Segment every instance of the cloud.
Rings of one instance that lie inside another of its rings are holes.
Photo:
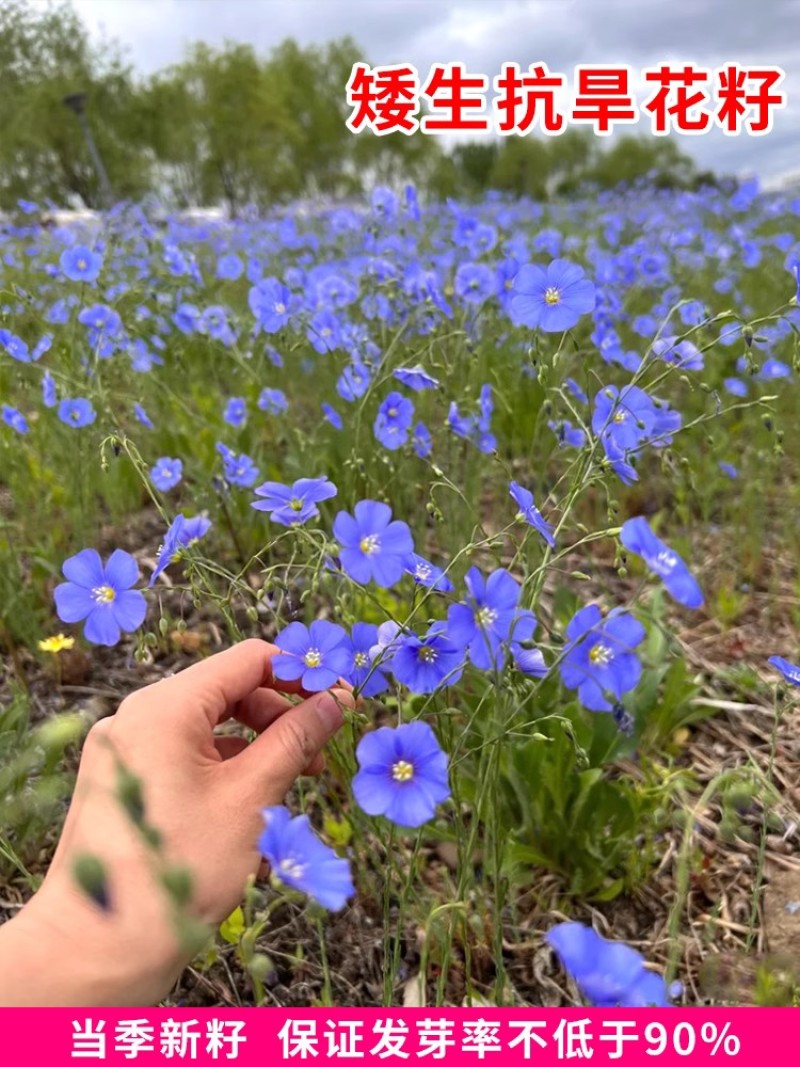
[[[537,59],[570,76],[578,63],[627,63],[636,70],[665,61],[690,61],[714,68],[728,61],[781,65],[788,74],[782,88],[788,93],[788,108],[776,113],[774,129],[767,137],[725,137],[719,130],[701,137],[679,138],[679,146],[702,166],[729,172],[756,172],[768,178],[796,168],[796,146],[800,137],[800,0],[672,0],[668,3],[646,3],[636,0],[420,0],[223,0],[75,0],[75,7],[94,35],[104,33],[128,46],[131,62],[145,74],[179,60],[186,46],[197,39],[220,46],[226,39],[251,43],[265,53],[289,35],[303,44],[316,44],[347,35],[353,37],[372,63],[413,62],[423,77],[433,63],[460,59],[473,72],[495,75],[504,61],[518,61],[524,68]]]

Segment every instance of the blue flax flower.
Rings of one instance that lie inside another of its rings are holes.
[[[156,566],[152,573],[148,583],[149,588],[153,586],[158,577],[177,556],[182,543],[182,537],[185,520],[183,515],[179,513],[170,525],[165,536],[164,541],[157,554]]]
[[[143,406],[137,402],[134,405],[134,415],[139,423],[149,429],[154,429],[154,425]]]
[[[224,421],[230,425],[237,428],[241,427],[245,424],[247,417],[247,409],[245,399],[240,397],[232,397],[227,402],[223,415]]]
[[[254,490],[255,494],[265,499],[251,502],[251,507],[257,510],[269,512],[273,521],[285,526],[301,525],[320,514],[316,503],[336,496],[337,488],[325,476],[317,478],[306,478],[297,480],[290,486],[275,482],[265,482]]]
[[[412,535],[407,524],[398,520],[392,521],[392,510],[387,504],[370,500],[363,500],[356,504],[353,515],[343,511],[337,514],[333,527],[333,533],[340,546],[340,556],[342,567],[349,576],[361,584],[367,584],[371,579],[384,588],[391,587],[402,578],[407,558],[414,550]]]
[[[532,329],[539,328],[545,332],[560,332],[571,328],[577,323],[582,315],[592,311],[595,305],[595,288],[581,267],[562,259],[555,259],[545,268],[531,264],[523,266],[515,277],[513,285],[514,295],[511,304],[512,319],[517,323]]]
[[[644,958],[630,946],[603,938],[590,927],[578,922],[564,922],[551,929],[545,938],[559,956],[562,964],[578,986],[583,996],[595,1007],[670,1007],[664,980],[661,976],[646,969]]]
[[[518,619],[518,604],[521,590],[518,581],[503,568],[495,570],[486,580],[477,567],[472,567],[464,578],[467,591],[466,602],[451,605],[448,611],[447,622],[448,637],[457,646],[468,650],[470,660],[477,668],[486,670],[500,664],[502,646],[507,642]]]
[[[346,401],[350,403],[363,396],[369,387],[372,374],[370,367],[361,362],[355,361],[346,367],[338,379],[336,387],[338,394]]]
[[[217,277],[222,280],[235,281],[241,276],[244,270],[244,266],[239,256],[232,253],[221,256],[217,261],[216,270]]]
[[[374,435],[387,449],[395,450],[401,447],[406,441],[414,414],[414,406],[411,401],[397,392],[391,392],[381,404],[374,425]]]
[[[450,798],[447,757],[440,747],[433,730],[426,722],[416,721],[393,728],[383,727],[364,736],[356,749],[359,770],[352,781],[353,793],[358,804],[368,815],[382,815],[397,825],[415,828],[433,819],[437,805]]]
[[[778,656],[774,656],[769,658],[768,662],[779,671],[788,682],[794,686],[800,687],[800,667]]]
[[[85,620],[84,637],[92,643],[113,646],[119,641],[121,632],[133,632],[143,623],[146,612],[146,602],[142,592],[130,588],[139,580],[139,569],[134,557],[122,550],[115,550],[104,565],[98,553],[93,549],[86,549],[64,561],[62,571],[67,581],[57,586],[54,593],[58,617],[62,622],[73,623]]]
[[[7,404],[3,404],[2,411],[2,418],[4,423],[17,432],[21,434],[27,434],[29,431],[29,425],[24,415],[17,409]]]
[[[42,381],[42,392],[43,402],[46,407],[51,408],[55,406],[57,402],[56,386],[51,374],[48,370],[44,375]]]
[[[75,428],[82,428],[95,422],[96,413],[90,401],[84,398],[63,399],[58,406],[58,418],[65,424]]]
[[[655,340],[651,347],[652,353],[657,357],[668,363],[675,365],[684,370],[702,370],[705,366],[702,352],[689,340],[678,341],[676,337],[663,337]]]
[[[552,526],[545,521],[539,510],[535,507],[533,494],[513,480],[509,485],[510,494],[520,509],[518,517],[534,528],[543,537],[550,547],[555,547],[555,540]]]
[[[412,553],[408,558],[405,565],[406,572],[410,574],[416,584],[442,593],[453,592],[454,585],[441,568],[432,563],[416,553]]]
[[[14,334],[9,330],[0,327],[0,344],[11,357],[20,362],[25,363],[31,362],[31,355],[27,343],[21,338]]]
[[[399,634],[391,640],[384,655],[384,659],[388,658],[396,680],[407,687],[411,692],[423,694],[430,693],[442,686],[456,684],[463,672],[465,653],[449,636],[441,623],[434,623],[424,637],[413,634]]]
[[[413,434],[412,442],[416,455],[422,459],[426,459],[430,454],[432,450],[432,440],[430,432],[423,423],[418,423],[414,429]]]
[[[393,373],[394,378],[413,391],[421,391],[427,389],[434,389],[438,387],[439,381],[428,374],[421,365],[418,364],[408,368],[398,368]]]
[[[636,517],[625,522],[621,528],[620,539],[625,547],[641,557],[652,571],[661,578],[665,586],[675,600],[687,607],[694,609],[701,607],[705,599],[699,585],[680,556],[655,535],[644,517]]]
[[[167,457],[160,457],[150,471],[151,481],[160,491],[169,491],[181,482],[183,466],[181,460]]]
[[[302,688],[311,693],[327,689],[337,684],[338,680],[346,677],[351,665],[348,636],[343,628],[326,620],[316,620],[308,627],[298,622],[291,623],[275,637],[275,644],[282,651],[272,659],[272,667],[275,677],[284,680],[301,680]]]
[[[339,857],[314,834],[306,815],[294,817],[282,805],[262,809],[265,827],[258,842],[259,851],[269,862],[272,876],[285,885],[306,894],[322,906],[332,911],[340,910],[355,892],[348,861]]]
[[[269,414],[278,415],[286,411],[288,407],[288,401],[282,390],[270,388],[264,388],[259,396],[257,403],[259,409]]]
[[[70,281],[94,283],[99,275],[103,262],[103,256],[84,245],[76,245],[62,252],[60,259],[60,265],[63,273]]]
[[[251,457],[243,453],[237,453],[221,443],[217,443],[217,452],[222,456],[223,462],[224,477],[229,484],[245,488],[251,488],[259,476],[259,470]]]
[[[324,402],[321,406],[322,411],[325,418],[334,428],[340,431],[343,429],[343,423],[340,415],[332,406]]]
[[[180,547],[187,547],[192,546],[205,536],[212,525],[211,520],[201,514],[192,518],[184,520],[179,540]]]
[[[642,670],[641,663],[633,650],[645,637],[644,627],[628,613],[614,612],[604,619],[597,605],[590,605],[580,610],[567,626],[566,635],[569,642],[560,665],[561,678],[567,689],[576,689],[582,705],[592,711],[611,712],[623,695],[637,686]]]
[[[349,667],[345,674],[349,682],[359,690],[360,694],[366,697],[373,697],[388,690],[388,682],[385,672],[387,666],[381,658],[376,662],[371,653],[379,640],[378,627],[374,624],[362,622],[353,625],[350,636],[349,654],[351,658]]]

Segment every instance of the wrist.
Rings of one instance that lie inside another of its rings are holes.
[[[121,1006],[154,1004],[167,994],[187,961],[169,918],[166,903],[151,916],[137,915],[142,921],[137,933],[123,909],[102,910],[71,885],[50,885],[46,884],[15,918],[0,927],[0,1005],[9,1006]]]

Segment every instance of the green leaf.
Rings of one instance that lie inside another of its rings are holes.
[[[234,945],[238,944],[246,929],[245,924],[244,915],[241,907],[237,907],[219,927],[220,936],[228,943]]]

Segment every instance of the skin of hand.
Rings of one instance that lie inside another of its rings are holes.
[[[342,724],[342,707],[354,707],[354,696],[344,688],[311,695],[294,704],[283,693],[298,692],[297,684],[274,682],[269,662],[278,649],[253,638],[128,696],[115,715],[92,726],[84,745],[74,794],[54,859],[40,889],[14,919],[0,926],[0,1004],[10,1006],[116,1006],[152,1004],[165,996],[189,960],[177,936],[173,906],[154,873],[153,855],[118,798],[119,763],[141,780],[146,822],[161,834],[163,859],[192,872],[191,915],[207,924],[220,923],[240,903],[246,883],[259,869],[258,839],[263,826],[261,808],[281,803],[299,774],[319,772],[323,767],[322,748]],[[97,856],[106,867],[109,908],[100,908],[76,885],[74,860],[84,853]],[[233,718],[257,734],[252,743],[239,736],[218,736],[214,728]]]

